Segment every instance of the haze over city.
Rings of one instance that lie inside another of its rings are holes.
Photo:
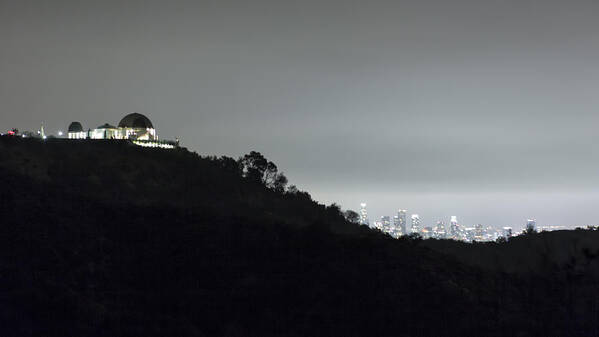
[[[372,220],[405,209],[420,216],[427,225],[456,214],[462,223],[504,226],[523,225],[527,218],[536,218],[539,225],[581,225],[598,223],[599,151],[597,144],[599,69],[599,4],[591,1],[405,1],[346,2],[341,0],[292,2],[195,1],[93,2],[60,0],[44,3],[0,0],[0,123],[3,132],[13,127],[33,131],[43,122],[48,133],[65,129],[70,121],[79,120],[91,128],[135,110],[150,117],[165,138],[181,138],[182,145],[203,155],[227,155],[235,157],[256,149],[275,162],[295,185],[310,192],[315,199],[358,211],[361,202],[366,202]]]

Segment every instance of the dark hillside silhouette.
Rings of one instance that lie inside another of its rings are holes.
[[[355,214],[314,202],[308,193],[286,186],[286,179],[276,166],[256,151],[238,160],[231,158],[201,157],[184,149],[169,151],[139,148],[126,142],[67,142],[59,140],[40,141],[0,137],[0,215],[0,335],[5,336],[597,336],[599,315],[598,230],[530,234],[501,244],[471,244],[410,238],[397,240],[355,224]]]

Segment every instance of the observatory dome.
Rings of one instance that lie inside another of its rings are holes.
[[[68,128],[68,132],[83,132],[83,129],[81,123],[75,121],[70,124]]]
[[[121,128],[147,129],[152,129],[154,128],[150,120],[145,116],[141,114],[137,113],[131,113],[127,115],[119,122],[118,127]]]

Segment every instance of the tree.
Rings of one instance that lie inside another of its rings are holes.
[[[283,173],[279,173],[276,165],[272,161],[268,161],[261,153],[252,150],[251,152],[238,160],[238,165],[244,177],[251,181],[262,184],[268,188],[278,192],[283,193],[288,182],[288,180]]]
[[[410,241],[415,242],[423,241],[421,240],[423,239],[421,234],[416,232],[413,232],[409,234],[405,237]]]
[[[333,216],[337,216],[342,214],[341,211],[341,209],[339,205],[335,203],[332,204],[326,207],[326,210],[329,215]]]
[[[296,194],[300,192],[298,188],[294,185],[290,185],[287,189],[287,193],[290,194]]]
[[[265,157],[261,153],[254,151],[252,151],[239,159],[239,165],[242,170],[243,176],[249,180],[257,183],[262,182],[269,163]]]
[[[264,184],[269,188],[273,188],[278,174],[278,169],[276,165],[272,162],[271,161],[267,161],[266,168],[262,177],[261,178]]]
[[[238,174],[240,173],[240,167],[239,162],[229,157],[223,156],[219,159],[219,163],[224,171],[227,172],[234,172]]]
[[[344,216],[347,221],[351,223],[357,224],[359,221],[359,214],[356,212],[351,210],[347,210],[344,212]]]
[[[288,180],[284,174],[282,173],[280,173],[276,175],[276,176],[273,183],[273,189],[278,192],[281,193],[283,193],[288,182]]]
[[[506,243],[508,241],[507,238],[503,236],[499,236],[495,241],[496,243],[501,244]]]

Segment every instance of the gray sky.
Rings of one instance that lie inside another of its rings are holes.
[[[599,98],[599,4],[595,1],[513,0],[491,1],[472,0],[356,1],[334,0],[302,1],[54,1],[0,0],[0,128],[37,129],[43,120],[48,131],[63,129],[74,119],[91,128],[107,122],[115,124],[130,110],[147,114],[163,138],[180,138],[185,146],[202,154],[238,156],[256,149],[283,168],[291,182],[310,192],[317,200],[357,210],[361,201],[368,202],[371,220],[403,208],[420,215],[426,224],[455,214],[465,225],[477,223],[501,225],[523,224],[527,217],[535,217],[540,224],[576,224],[599,223],[599,183],[597,137]]]

